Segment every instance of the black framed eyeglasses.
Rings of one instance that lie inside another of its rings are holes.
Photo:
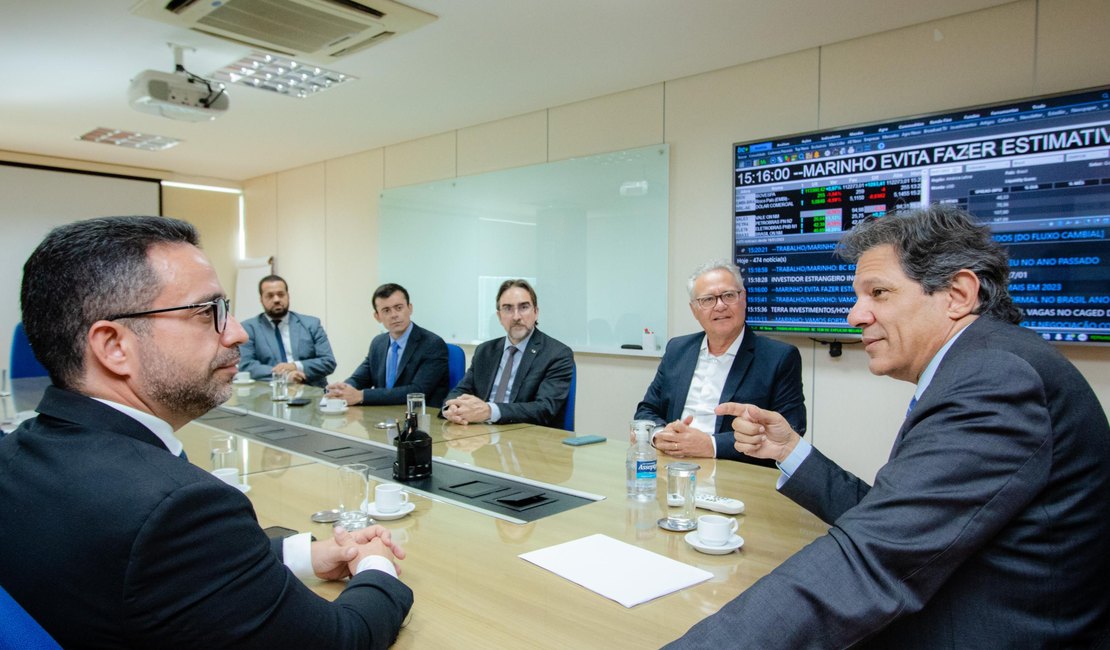
[[[694,298],[691,302],[702,310],[711,310],[716,306],[718,299],[726,305],[732,305],[736,304],[743,293],[743,291],[730,290],[714,295],[703,296]]]
[[[226,298],[219,298],[208,302],[171,307],[116,315],[107,318],[108,321],[114,321],[119,319],[141,317],[155,314],[182,310],[207,308],[214,316],[213,320],[215,331],[219,334],[224,331],[230,310],[230,300]]]

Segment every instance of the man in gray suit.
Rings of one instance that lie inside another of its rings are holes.
[[[326,334],[318,318],[289,311],[289,293],[286,281],[278,275],[268,275],[259,282],[259,293],[264,313],[241,323],[249,336],[249,341],[240,347],[241,361],[238,370],[250,372],[253,379],[266,379],[276,372],[285,372],[291,381],[322,387],[326,385],[327,376],[336,368],[336,361]]]
[[[454,423],[487,422],[513,423],[524,422],[559,428],[563,425],[570,384],[574,369],[573,354],[569,347],[537,329],[539,311],[536,293],[525,279],[504,281],[499,288],[496,305],[498,317],[508,336],[484,342],[475,349],[471,365],[459,383],[447,396],[441,415]]]
[[[724,404],[716,412],[734,415],[735,446],[741,452],[778,461],[781,492],[828,522],[831,529],[673,644],[677,648],[743,646],[757,648],[1088,648],[1106,641],[1110,630],[1110,593],[1104,581],[1110,570],[1110,426],[1094,392],[1076,368],[1036,334],[1016,325],[1022,317],[1007,292],[1008,263],[1005,251],[967,214],[954,208],[937,206],[870,221],[851,230],[839,244],[839,255],[856,263],[855,302],[848,321],[860,329],[872,373],[916,383],[917,389],[890,456],[871,487],[839,467],[795,433],[781,415],[749,405]]]

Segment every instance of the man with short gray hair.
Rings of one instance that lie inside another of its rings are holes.
[[[703,332],[673,338],[668,343],[654,379],[636,410],[635,418],[655,421],[658,426],[652,442],[658,449],[673,457],[717,457],[770,466],[770,461],[749,458],[733,447],[731,415],[717,416],[715,409],[720,403],[740,401],[755,404],[783,413],[799,433],[806,430],[806,414],[802,387],[800,354],[794,346],[757,335],[745,326],[745,291],[738,267],[726,261],[718,260],[701,265],[688,280],[691,312],[702,328]]]

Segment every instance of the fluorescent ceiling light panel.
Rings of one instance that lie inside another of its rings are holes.
[[[211,76],[215,79],[229,83],[266,90],[293,97],[304,98],[324,91],[357,78],[349,75],[320,67],[313,64],[300,62],[286,57],[258,52],[254,52],[245,57],[213,72]]]
[[[137,149],[151,151],[160,151],[171,148],[181,143],[181,140],[171,137],[100,127],[79,136],[79,140]]]

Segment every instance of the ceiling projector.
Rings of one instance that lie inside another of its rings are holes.
[[[178,120],[194,122],[213,120],[226,112],[230,104],[229,97],[221,86],[185,72],[179,67],[180,72],[170,73],[153,70],[146,70],[138,74],[131,82],[129,97],[130,104],[135,110]]]

